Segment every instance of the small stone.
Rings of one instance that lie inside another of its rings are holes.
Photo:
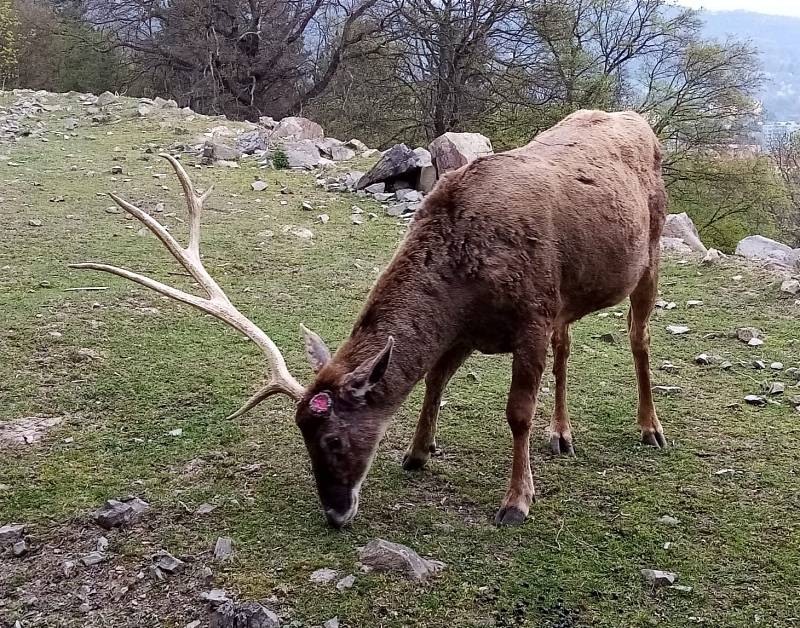
[[[687,308],[690,308],[699,307],[703,305],[703,301],[701,300],[689,300],[686,302]]]
[[[406,203],[397,203],[387,207],[385,211],[388,216],[393,217],[397,217],[401,216],[409,211],[409,205]]]
[[[720,365],[720,369],[723,370],[729,370],[734,365],[729,361],[723,361]]]
[[[754,395],[747,395],[744,399],[748,404],[758,406],[762,406],[766,405],[766,400],[762,396]]]
[[[649,569],[642,569],[641,573],[645,580],[650,584],[657,587],[661,587],[673,585],[678,580],[678,574],[672,572]]]
[[[337,590],[341,591],[352,588],[356,580],[355,576],[351,574],[339,580],[335,585]]]
[[[184,628],[199,628],[201,624],[201,620],[195,620],[191,622],[187,624],[186,624]]]
[[[669,373],[677,373],[681,368],[668,361],[664,361],[660,367],[660,369]]]
[[[617,343],[617,339],[615,335],[611,333],[607,333],[603,334],[599,337],[600,341],[609,344],[615,344]]]
[[[658,386],[653,386],[652,389],[655,393],[666,396],[673,396],[681,393],[683,388],[676,386],[666,386],[660,385]]]
[[[100,552],[104,552],[108,549],[109,545],[109,540],[104,536],[102,536],[97,539],[96,547],[96,551]]]
[[[358,206],[354,204],[351,208],[351,214],[358,215],[363,214],[364,210]]]
[[[221,561],[228,560],[233,557],[234,553],[233,544],[233,540],[229,537],[219,537],[216,542],[214,550],[214,556],[216,559]]]
[[[330,220],[330,216],[327,214],[322,214],[318,216],[318,220],[323,224],[327,224]]]
[[[351,215],[351,220],[352,224],[356,225],[360,225],[363,224],[363,220],[360,216],[354,215],[352,217]]]
[[[201,593],[200,598],[206,601],[213,606],[218,606],[231,601],[231,600],[223,589],[213,589],[209,591]]]
[[[92,514],[92,519],[100,526],[108,529],[136,523],[149,508],[149,504],[136,497],[132,497],[122,501],[112,500],[107,500],[103,506]]]
[[[216,506],[209,503],[203,503],[195,510],[195,514],[201,516],[208,515],[216,509]]]
[[[210,619],[210,628],[280,628],[280,620],[277,615],[260,604],[253,602],[238,604],[230,601],[221,605],[212,612]]]
[[[41,220],[37,219],[30,219],[28,222],[29,226],[37,227],[41,227],[43,223],[42,222]]]
[[[332,581],[338,577],[339,572],[333,569],[327,568],[322,568],[313,572],[310,576],[310,581],[316,584],[323,584],[328,583]]]
[[[797,295],[800,291],[800,282],[796,279],[787,279],[782,282],[780,289],[783,292],[792,295]]]
[[[21,540],[14,543],[12,547],[12,553],[14,557],[21,557],[26,554],[28,550],[28,546],[25,540]]]
[[[178,437],[182,436],[183,432],[184,431],[180,428],[176,428],[167,432],[167,435],[174,437]]]
[[[112,167],[110,172],[115,175],[122,174],[123,172],[123,167],[118,165]]]
[[[751,338],[747,343],[749,346],[754,347],[760,346],[764,344],[763,340],[759,338]]]
[[[62,572],[66,578],[74,578],[78,571],[76,561],[67,560],[62,565]]]
[[[675,335],[679,335],[687,333],[691,329],[687,326],[677,325],[671,325],[666,327],[666,329],[670,334]]]
[[[722,254],[717,249],[711,248],[706,253],[701,262],[702,264],[707,265],[711,265],[717,263],[722,258]]]
[[[773,370],[782,370],[784,367],[783,363],[779,362],[772,362],[769,367]]]
[[[735,469],[729,468],[724,468],[718,470],[714,472],[714,475],[720,476],[727,475],[733,475],[736,473]]]
[[[26,524],[8,524],[0,527],[0,543],[13,543],[21,539],[26,527]]]
[[[79,612],[84,613],[82,614],[87,614],[91,612],[91,606],[87,603],[81,603],[78,608]]]
[[[779,395],[785,393],[785,384],[782,382],[773,382],[769,389],[768,394],[773,395]]]
[[[703,353],[701,353],[695,357],[695,363],[699,364],[700,365],[707,365],[711,364],[711,359],[707,354]]]
[[[671,526],[675,526],[679,525],[680,521],[676,518],[668,515],[664,515],[658,519],[658,523],[665,525]]]
[[[339,628],[340,624],[338,617],[334,617],[324,622],[323,627],[324,628]]]
[[[690,593],[694,590],[691,586],[679,585],[672,585],[667,587],[668,589],[676,591],[683,593]]]
[[[309,211],[313,211],[313,206],[308,202],[302,202],[301,205],[301,209]]]
[[[385,192],[385,182],[378,182],[365,187],[364,189],[367,193],[375,195],[376,194],[381,194]]]
[[[395,194],[393,193],[378,193],[372,194],[376,201],[383,203],[395,198]]]
[[[757,370],[761,370],[766,369],[766,365],[763,361],[759,360],[754,360],[752,363],[753,368]]]
[[[266,190],[268,186],[267,183],[261,180],[258,180],[251,183],[251,185],[252,189],[257,192],[261,192]]]
[[[409,547],[380,539],[374,539],[359,550],[359,559],[364,566],[376,571],[386,571],[398,573],[415,580],[422,580],[440,571],[445,565],[441,562],[424,559]]]
[[[165,550],[163,550],[152,556],[156,567],[161,570],[168,573],[176,573],[182,570],[185,564],[183,561],[175,557]]]
[[[87,567],[90,567],[101,563],[106,560],[106,556],[103,552],[95,551],[83,556],[80,560],[81,564]]]

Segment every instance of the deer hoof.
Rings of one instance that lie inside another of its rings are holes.
[[[642,443],[656,448],[667,448],[666,440],[663,433],[655,431],[647,431],[643,430],[641,440]]]
[[[510,506],[508,507],[502,507],[497,513],[495,517],[495,525],[502,527],[521,526],[527,517],[527,514],[515,506]]]
[[[422,455],[412,452],[408,452],[403,456],[402,466],[405,471],[415,471],[420,470],[425,466],[429,459],[429,455]]]
[[[551,452],[555,455],[575,456],[574,444],[564,436],[557,434],[553,434],[550,439],[550,446]]]

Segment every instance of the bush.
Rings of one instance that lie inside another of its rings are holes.
[[[272,159],[273,167],[278,170],[285,169],[289,169],[289,164],[288,157],[282,147],[277,147],[272,154]]]

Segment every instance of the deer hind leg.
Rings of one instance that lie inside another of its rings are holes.
[[[567,364],[570,351],[570,335],[568,323],[556,327],[553,334],[552,343],[554,357],[553,370],[556,386],[555,410],[550,425],[550,448],[553,454],[575,455],[571,430],[571,426],[566,403]]]
[[[535,412],[539,388],[546,361],[548,335],[546,331],[538,329],[526,348],[513,352],[512,382],[507,404],[506,415],[513,437],[513,454],[512,473],[508,489],[495,518],[496,525],[519,525],[525,520],[534,497],[534,488],[530,462],[529,444],[533,416]]]
[[[454,347],[444,354],[429,372],[426,377],[426,389],[423,403],[415,433],[412,442],[404,456],[402,465],[405,470],[418,470],[425,466],[431,455],[436,449],[435,437],[438,417],[443,392],[450,379],[471,353],[471,349],[464,347]]]
[[[641,440],[645,444],[661,448],[666,447],[666,440],[653,403],[649,357],[650,336],[649,331],[649,319],[653,309],[657,294],[658,266],[650,266],[630,296],[631,305],[628,315],[628,332],[637,376],[639,401],[637,422],[641,430]]]

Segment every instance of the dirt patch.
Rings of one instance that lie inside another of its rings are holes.
[[[8,423],[0,424],[0,444],[8,446],[17,445],[30,445],[39,442],[48,430],[60,424],[64,419],[60,417],[37,417],[33,416],[16,419]]]

